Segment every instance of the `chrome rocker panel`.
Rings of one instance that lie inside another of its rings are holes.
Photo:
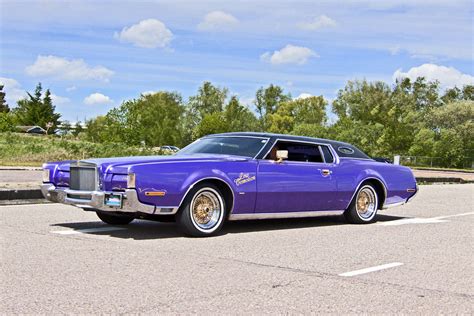
[[[41,190],[44,197],[48,200],[54,202],[73,205],[84,209],[93,211],[98,210],[108,212],[141,213],[156,215],[173,215],[178,211],[178,207],[160,207],[141,203],[138,198],[137,192],[133,189],[128,189],[123,192],[88,191],[81,191],[58,188],[50,183],[45,183],[41,185]],[[109,206],[104,204],[104,196],[111,193],[116,194],[122,194],[123,198],[123,204],[121,208]],[[74,198],[69,195],[81,196],[85,198]]]
[[[229,219],[230,221],[243,220],[269,219],[296,218],[314,217],[327,216],[336,216],[344,214],[344,210],[335,210],[333,211],[310,211],[294,212],[272,213],[261,213],[239,214],[230,214]]]

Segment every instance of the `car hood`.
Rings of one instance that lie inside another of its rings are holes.
[[[130,167],[139,164],[168,162],[180,162],[221,161],[246,161],[250,159],[246,157],[229,155],[207,154],[194,154],[192,155],[179,155],[157,156],[142,156],[124,157],[102,158],[89,159],[81,160],[81,162],[92,163],[98,166],[102,173],[127,174]],[[59,163],[59,169],[63,171],[68,171],[71,161]]]

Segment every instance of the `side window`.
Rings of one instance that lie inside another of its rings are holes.
[[[307,144],[303,143],[293,142],[279,141],[272,149],[269,153],[265,159],[276,160],[276,150],[288,150],[288,157],[287,161],[308,162],[313,162],[322,163],[323,159],[318,145]]]
[[[334,158],[328,146],[321,145],[320,147],[321,147],[325,160],[326,163],[332,163],[334,162]]]

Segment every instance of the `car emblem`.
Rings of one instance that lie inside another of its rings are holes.
[[[249,173],[240,173],[239,177],[236,179],[234,181],[237,186],[253,181],[256,179],[256,176],[250,176]]]

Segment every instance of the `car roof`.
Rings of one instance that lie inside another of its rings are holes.
[[[278,139],[292,141],[303,141],[321,143],[325,144],[329,144],[335,149],[340,157],[355,158],[371,159],[369,156],[356,147],[348,143],[333,140],[303,136],[292,135],[271,133],[261,132],[230,132],[228,133],[224,133],[208,135],[205,137],[216,136],[240,136],[255,137],[270,138],[273,140]],[[338,150],[339,147],[344,147],[352,149],[354,152],[351,154],[345,153]]]

